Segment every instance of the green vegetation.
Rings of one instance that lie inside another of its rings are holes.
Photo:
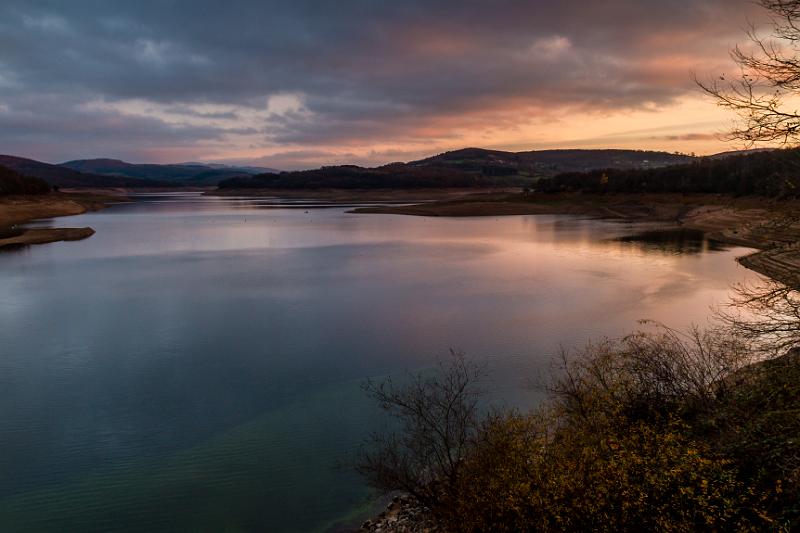
[[[0,196],[24,194],[44,194],[50,191],[50,186],[44,181],[40,179],[20,174],[10,169],[0,166]]]
[[[578,354],[565,354],[550,386],[549,401],[528,413],[500,409],[481,416],[475,394],[483,375],[476,366],[458,355],[434,377],[419,376],[399,386],[389,382],[367,388],[382,406],[401,420],[398,431],[371,439],[357,465],[374,488],[387,492],[400,490],[414,495],[436,521],[447,531],[790,531],[800,526],[800,350],[795,349],[766,361],[756,360],[754,347],[728,327],[682,334],[665,328],[591,345]]]
[[[720,158],[705,158],[688,164],[646,169],[611,169],[566,173],[539,181],[534,185],[535,191],[544,192],[579,191],[597,193],[713,193],[784,198],[800,196],[800,178],[797,171],[800,166],[800,149],[784,149]]]

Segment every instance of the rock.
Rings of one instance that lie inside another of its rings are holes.
[[[427,510],[408,495],[403,494],[395,497],[383,512],[375,519],[365,521],[359,531],[373,533],[383,532],[390,533],[435,533],[439,530],[428,516]]]

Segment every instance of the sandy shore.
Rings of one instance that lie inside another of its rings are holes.
[[[74,215],[101,209],[112,203],[124,201],[124,197],[89,193],[51,193],[46,195],[28,196],[12,196],[0,198],[0,248],[23,246],[61,241],[77,240],[89,237],[94,234],[94,230],[88,227],[78,228],[19,228],[20,224],[40,219]]]
[[[95,232],[91,227],[83,227],[81,228],[46,228],[26,229],[21,231],[19,235],[0,239],[0,248],[7,247],[14,247],[63,241],[69,241],[80,240],[92,236]]]

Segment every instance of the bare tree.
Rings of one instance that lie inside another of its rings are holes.
[[[731,52],[731,57],[741,70],[737,77],[722,76],[718,79],[707,82],[698,82],[701,88],[715,99],[718,104],[737,113],[740,119],[729,134],[730,139],[743,141],[749,146],[763,142],[796,145],[800,139],[800,111],[792,106],[789,100],[800,95],[800,0],[759,0],[759,4],[771,13],[772,36],[762,37],[753,25],[747,33],[751,45],[746,48],[737,45]]]
[[[590,345],[583,351],[572,357],[562,354],[561,367],[549,390],[560,409],[569,414],[565,419],[580,420],[582,424],[593,424],[599,414],[604,414],[601,425],[619,415],[629,420],[645,420],[649,422],[670,417],[684,411],[688,414],[706,411],[726,389],[726,378],[753,361],[748,343],[728,330],[718,329],[700,330],[696,326],[685,332],[647,321],[641,323],[655,327],[653,331],[641,331],[618,340],[608,340]]]
[[[764,278],[761,282],[749,284],[741,284],[734,287],[734,298],[728,308],[722,308],[717,313],[738,335],[752,342],[752,345],[765,355],[770,356],[780,355],[795,347],[800,346],[800,291],[795,287]]]
[[[729,134],[729,139],[743,141],[748,147],[760,143],[779,143],[787,147],[796,147],[800,141],[800,110],[795,106],[800,95],[800,0],[759,0],[758,3],[770,13],[772,34],[767,37],[762,36],[752,24],[747,34],[750,44],[746,48],[738,46],[731,51],[732,58],[740,69],[740,76],[732,78],[723,77],[706,83],[697,81],[701,88],[715,99],[718,104],[737,113],[740,119]],[[789,269],[779,282],[767,281],[761,284],[736,287],[732,310],[719,313],[737,332],[764,349],[777,354],[800,344],[800,274]],[[777,214],[761,228],[770,235],[789,236],[788,240],[767,253],[774,254],[786,249],[796,255],[797,244],[794,240],[800,213],[790,206]],[[800,173],[800,156],[796,169]]]
[[[367,382],[363,388],[397,423],[396,430],[373,433],[356,460],[356,469],[364,476],[371,487],[383,493],[401,491],[411,495],[428,508],[435,509],[442,495],[454,490],[459,479],[461,463],[480,428],[479,401],[482,392],[479,384],[487,375],[486,367],[468,360],[462,353],[452,352],[447,360],[440,361],[435,373],[409,375],[398,385],[391,378],[379,383]]]

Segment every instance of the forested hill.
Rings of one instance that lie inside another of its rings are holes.
[[[44,181],[38,178],[23,175],[0,165],[0,196],[23,194],[45,194],[51,190],[50,186]]]
[[[114,176],[107,176],[81,172],[75,170],[30,159],[7,155],[0,155],[0,165],[23,175],[38,178],[53,186],[83,188],[96,187],[101,188],[105,187],[122,188],[163,187],[176,187],[176,184],[155,180],[148,180]]]
[[[508,172],[513,169],[523,174],[545,177],[568,171],[585,171],[600,168],[651,168],[690,162],[696,158],[689,155],[655,151],[608,149],[597,150],[577,149],[542,150],[518,152],[511,152],[473,148],[466,148],[447,152],[428,158],[407,163],[412,166],[449,166],[476,171],[487,171],[504,169]]]
[[[215,165],[200,163],[162,164],[132,164],[118,159],[96,159],[75,160],[62,163],[58,166],[85,173],[108,176],[139,179],[154,180],[192,186],[204,186],[215,185],[222,180],[234,177],[253,175],[268,172],[276,172],[272,169],[241,166]]]
[[[380,167],[368,168],[347,165],[331,167],[324,167],[314,170],[283,172],[279,174],[262,174],[247,178],[233,178],[219,183],[219,189],[259,188],[270,189],[319,189],[323,188],[342,189],[405,188],[451,188],[528,186],[532,181],[531,177],[516,175],[494,175],[436,166],[414,167],[401,162]]]
[[[221,181],[219,187],[223,189],[254,188],[300,189],[337,188],[351,189],[388,188],[407,188],[506,187],[529,186],[539,179],[567,171],[600,168],[648,168],[692,161],[693,157],[679,154],[626,150],[556,150],[525,152],[512,152],[467,148],[408,163],[393,163],[378,167],[370,168],[348,165],[323,167],[319,169],[252,176]]]
[[[782,149],[725,157],[708,157],[698,159],[690,163],[657,168],[635,169],[607,169],[584,172],[568,172],[538,181],[534,186],[535,191],[546,192],[577,191],[594,192],[637,193],[645,192],[714,193],[776,197],[796,197],[800,195],[800,149]]]

